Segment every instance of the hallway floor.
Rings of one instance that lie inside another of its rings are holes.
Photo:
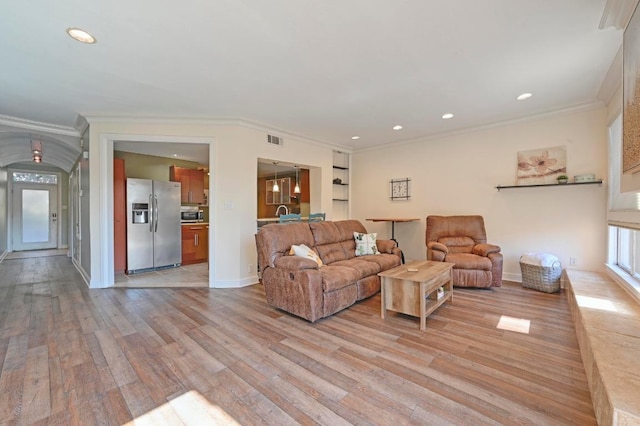
[[[42,250],[38,250],[20,251],[11,252],[6,255],[5,259],[9,260],[14,259],[18,259],[33,258],[55,256],[67,256],[68,252],[68,249],[46,249]]]

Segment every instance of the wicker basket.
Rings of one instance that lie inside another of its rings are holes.
[[[526,288],[530,288],[548,293],[558,292],[560,289],[560,279],[562,271],[562,267],[559,261],[554,262],[551,267],[547,267],[525,263],[524,264],[521,260],[520,265],[522,273],[522,286]]]

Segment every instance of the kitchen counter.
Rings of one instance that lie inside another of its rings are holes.
[[[269,224],[274,223],[278,223],[279,221],[279,217],[265,217],[261,218],[257,218],[257,227],[258,229],[263,226]],[[308,217],[300,217],[303,222],[308,220]]]
[[[257,218],[257,221],[260,222],[279,222],[279,217],[267,217],[263,218]],[[308,217],[301,217],[302,222],[303,221],[308,220]]]
[[[207,225],[208,227],[209,223],[207,222],[182,222],[181,225],[184,226],[190,226]]]

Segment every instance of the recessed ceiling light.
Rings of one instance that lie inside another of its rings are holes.
[[[530,98],[532,95],[532,93],[524,93],[520,95],[515,99],[520,100],[524,100]]]
[[[444,113],[446,114],[442,115],[442,119],[450,119],[454,117],[454,114],[448,113]]]
[[[393,125],[393,130],[399,130],[403,129],[403,126],[399,125],[395,125],[394,127]]]
[[[83,43],[90,44],[96,43],[96,39],[92,35],[85,31],[79,28],[72,27],[65,29],[69,36],[78,41]]]
[[[173,154],[174,157],[177,157],[179,155],[177,154]]]
[[[360,136],[359,136],[355,135],[357,136],[352,136],[351,138],[352,140],[356,140],[360,139]]]

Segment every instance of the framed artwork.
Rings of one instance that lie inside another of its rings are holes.
[[[408,200],[410,197],[409,189],[410,178],[403,178],[401,179],[392,179],[390,182],[390,198],[393,200]]]
[[[557,146],[559,147],[544,148],[518,152],[517,181],[517,185],[548,184],[557,183],[557,177],[566,173],[566,146]]]
[[[623,132],[622,169],[623,173],[635,173],[640,171],[640,86],[638,82],[640,75],[640,12],[636,9],[623,35]]]

